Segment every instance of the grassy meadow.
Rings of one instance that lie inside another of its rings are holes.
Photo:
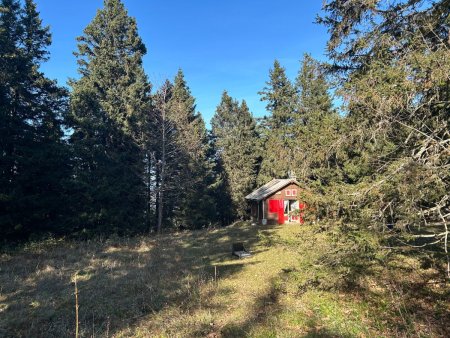
[[[374,259],[364,266],[365,273],[355,277],[352,286],[341,282],[342,269],[338,275],[333,267],[342,265],[325,258],[335,249],[328,232],[317,232],[317,227],[296,225],[272,226],[253,226],[247,223],[239,223],[226,228],[169,234],[158,237],[118,238],[90,241],[49,240],[2,252],[0,258],[0,337],[75,337],[75,308],[74,281],[76,277],[79,294],[79,331],[81,337],[381,337],[403,336],[432,337],[449,336],[449,286],[432,261],[426,266],[415,258],[391,252],[388,259]],[[253,253],[252,257],[240,260],[231,256],[230,245],[241,240]]]

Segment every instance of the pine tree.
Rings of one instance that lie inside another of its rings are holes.
[[[287,177],[294,161],[292,150],[294,139],[293,135],[296,116],[296,103],[297,99],[295,89],[287,77],[284,69],[276,59],[270,73],[270,78],[265,88],[258,94],[262,95],[261,100],[267,102],[266,110],[271,113],[268,123],[269,128],[258,179],[259,184],[265,183],[271,179]]]
[[[220,225],[225,226],[231,224],[236,219],[236,215],[232,209],[232,203],[230,191],[230,185],[226,175],[224,167],[217,148],[216,141],[217,139],[211,131],[209,134],[209,148],[208,157],[212,163],[213,182],[211,188],[213,198],[215,205],[215,219]]]
[[[345,98],[347,112],[345,141],[341,144],[349,156],[344,166],[345,179],[339,187],[341,192],[339,204],[345,206],[343,216],[360,229],[375,229],[398,228],[396,235],[413,232],[415,237],[421,238],[420,247],[426,246],[426,239],[444,243],[444,251],[448,253],[447,241],[450,204],[448,191],[450,186],[448,146],[450,142],[449,124],[450,94],[450,60],[449,56],[450,42],[448,27],[450,0],[423,2],[405,0],[389,3],[378,1],[370,3],[359,0],[345,1],[333,0],[324,5],[325,14],[319,21],[327,26],[331,34],[327,49],[333,62],[332,70],[338,81],[340,94]],[[448,276],[450,276],[450,258],[447,253]]]
[[[245,197],[254,188],[256,179],[256,169],[258,154],[256,147],[256,124],[244,100],[240,106],[237,101],[231,98],[225,90],[222,96],[221,102],[217,108],[211,123],[218,159],[224,171],[222,178],[230,196],[230,204],[231,213],[241,219],[245,217],[248,213]]]
[[[210,186],[212,182],[211,164],[207,156],[208,146],[205,124],[200,114],[196,112],[195,100],[185,80],[182,70],[180,69],[175,78],[171,98],[169,104],[169,118],[175,129],[175,139],[178,157],[177,161],[176,176],[170,178],[177,186],[178,192],[176,198],[172,198],[170,208],[173,212],[173,224],[178,227],[195,228],[207,226],[212,220],[215,213],[213,200],[211,196]]]
[[[3,0],[0,5],[0,153],[1,159],[0,192],[0,233],[4,235],[24,236],[34,232],[51,231],[61,231],[66,202],[64,196],[63,181],[69,177],[68,152],[62,140],[62,121],[66,106],[66,91],[57,86],[56,82],[49,80],[39,70],[40,65],[47,60],[51,38],[48,27],[43,27],[33,0],[27,0],[22,7],[19,1]]]
[[[321,66],[319,62],[314,59],[310,54],[305,54],[301,63],[301,68],[296,80],[296,88],[299,93],[300,108],[303,115],[314,112],[322,112],[326,114],[333,112],[332,101],[330,94],[329,95],[330,86],[327,81],[324,70]]]
[[[156,229],[159,234],[162,231],[163,223],[167,223],[167,221],[173,214],[171,209],[174,205],[173,201],[177,201],[179,193],[178,180],[178,168],[180,155],[181,153],[176,141],[176,127],[174,123],[170,118],[170,103],[173,92],[173,86],[171,82],[167,80],[156,93],[153,100],[155,106],[154,113],[154,120],[156,124],[154,139],[155,161],[156,162],[155,169],[155,209],[157,213],[156,225]]]
[[[77,221],[80,225],[103,231],[134,231],[142,229],[145,208],[144,159],[143,149],[148,131],[148,119],[150,107],[150,86],[142,66],[142,58],[147,50],[138,34],[135,20],[129,16],[121,1],[117,0],[105,0],[103,9],[99,10],[93,20],[86,28],[83,35],[79,38],[77,57],[81,76],[79,80],[72,82],[71,111],[73,134],[71,138],[77,159],[75,176],[79,187],[78,200],[73,202],[79,209],[81,217]]]
[[[296,141],[293,149],[295,154],[296,172],[299,177],[318,187],[324,184],[327,185],[337,173],[337,164],[336,154],[333,150],[333,145],[336,141],[339,135],[339,131],[340,120],[339,116],[333,108],[330,93],[329,95],[330,88],[323,69],[319,63],[308,54],[305,53],[299,73],[296,80],[296,88],[299,95],[298,108],[297,106],[298,116],[295,122],[295,137]]]

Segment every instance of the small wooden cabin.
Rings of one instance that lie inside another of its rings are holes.
[[[296,223],[303,223],[302,211],[305,207],[305,204],[299,200],[300,184],[293,178],[287,179],[274,179],[251,193],[245,197],[251,203],[251,215],[253,219],[262,224],[284,224],[289,222]]]

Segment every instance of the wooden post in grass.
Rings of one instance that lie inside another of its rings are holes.
[[[217,285],[217,267],[218,266],[214,265],[214,280]]]
[[[79,318],[78,307],[79,309],[78,301],[78,297],[77,278],[77,272],[74,277],[75,293],[75,316],[76,322],[75,338],[79,338]]]

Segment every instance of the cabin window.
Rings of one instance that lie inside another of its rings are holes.
[[[292,192],[291,189],[286,189],[286,196],[292,196]]]
[[[292,196],[297,196],[297,189],[292,189]]]

